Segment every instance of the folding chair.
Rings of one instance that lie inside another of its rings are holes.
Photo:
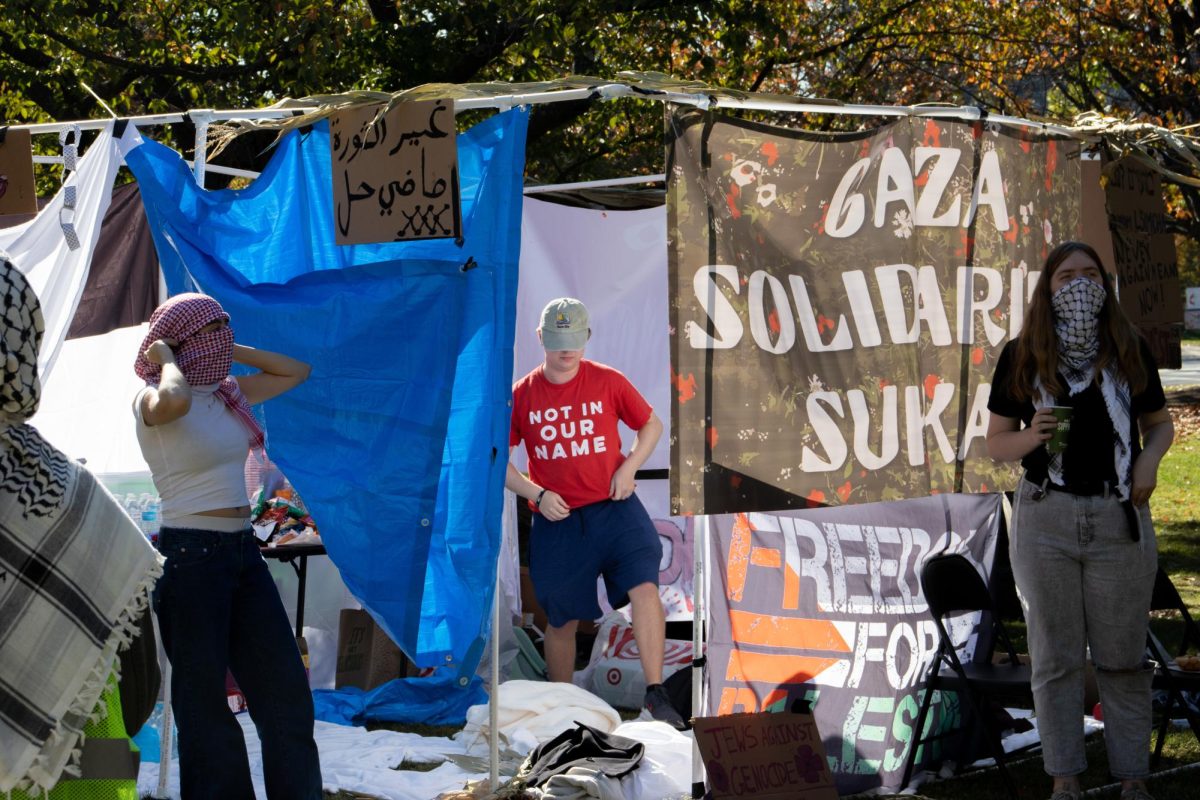
[[[1153,633],[1148,631],[1148,653],[1157,664],[1152,687],[1165,691],[1168,699],[1158,726],[1156,743],[1151,766],[1156,766],[1160,759],[1167,731],[1173,712],[1177,706],[1182,710],[1193,733],[1200,743],[1200,717],[1183,696],[1183,692],[1200,692],[1200,672],[1184,670],[1177,666],[1171,654],[1172,649],[1165,646]],[[1151,611],[1170,611],[1178,614],[1182,630],[1174,650],[1174,657],[1200,652],[1200,627],[1193,618],[1169,576],[1163,568],[1159,567],[1152,596]]]
[[[923,593],[938,632],[939,647],[926,677],[924,695],[914,727],[915,735],[907,757],[902,786],[907,786],[916,763],[917,753],[922,745],[957,732],[938,733],[921,739],[934,692],[956,691],[966,698],[1011,796],[1018,797],[1016,784],[1005,764],[1006,756],[1001,740],[1001,732],[989,712],[990,701],[1011,701],[1032,704],[1030,667],[1019,663],[1014,647],[995,609],[992,597],[984,580],[974,565],[961,554],[944,554],[930,558],[921,569],[920,580]],[[945,622],[947,617],[973,611],[984,612],[983,623],[986,630],[981,633],[975,659],[965,663],[959,658]],[[1009,663],[993,664],[988,643],[1000,643]]]

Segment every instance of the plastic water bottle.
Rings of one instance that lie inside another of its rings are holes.
[[[140,526],[142,531],[152,543],[156,543],[160,526],[159,515],[160,501],[156,498],[150,498],[148,502],[143,506],[141,513],[141,522]]]

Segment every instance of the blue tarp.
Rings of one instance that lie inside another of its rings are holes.
[[[178,153],[150,140],[128,152],[126,159],[138,182],[170,293],[198,289],[217,298],[230,314],[238,342],[292,355],[313,365],[308,382],[261,407],[270,453],[305,500],[349,589],[419,666],[453,666],[463,686],[477,667],[489,629],[507,452],[514,320],[527,111],[518,109],[496,115],[457,136],[464,239],[349,246],[335,246],[328,124],[286,134],[263,174],[244,190],[202,191]],[[462,270],[471,257],[479,266]]]
[[[316,718],[331,723],[359,726],[375,721],[386,721],[435,725],[463,725],[470,706],[488,703],[488,698],[479,676],[472,676],[466,689],[460,687],[458,677],[453,671],[439,670],[427,677],[392,680],[368,691],[352,687],[335,690],[314,690],[313,699]]]

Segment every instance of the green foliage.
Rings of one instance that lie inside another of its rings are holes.
[[[205,108],[255,107],[291,97],[364,89],[395,91],[430,82],[532,81],[578,74],[612,77],[622,70],[654,71],[736,89],[832,98],[844,102],[892,104],[948,102],[1025,115],[1049,115],[1065,120],[1085,109],[1179,126],[1200,120],[1198,19],[1193,4],[1146,0],[1132,13],[1128,0],[1074,0],[1022,4],[992,0],[881,0],[874,2],[767,0],[597,0],[585,4],[560,0],[222,0],[7,0],[0,22],[0,116],[21,122],[86,118],[104,114],[79,85],[85,81],[121,115]],[[536,108],[531,128],[528,176],[548,182],[662,171],[662,110],[657,103],[624,100],[608,104],[562,103]],[[817,128],[872,126],[878,119],[814,114],[788,123]],[[1185,224],[1193,224],[1200,194],[1188,188],[1173,209]],[[250,168],[263,159],[261,141],[229,153],[230,159]],[[188,150],[192,144],[187,126],[175,126],[172,144]]]

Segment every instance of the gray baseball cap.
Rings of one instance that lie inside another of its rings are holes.
[[[550,351],[570,351],[583,350],[590,334],[588,310],[585,305],[577,299],[565,297],[550,301],[543,310],[539,328],[544,349]]]

